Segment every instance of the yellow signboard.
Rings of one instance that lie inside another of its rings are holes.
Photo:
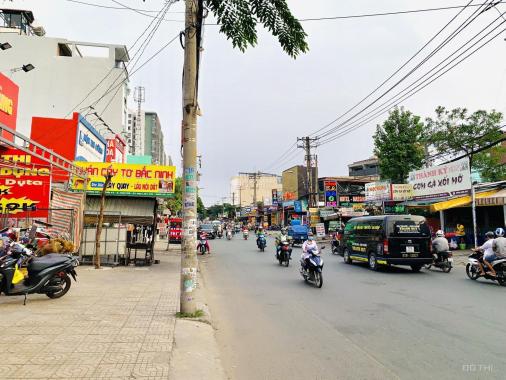
[[[175,166],[169,166],[133,164],[90,162],[75,162],[75,165],[82,168],[87,172],[88,176],[86,188],[86,192],[99,194],[102,190],[105,182],[105,177],[108,173],[112,174],[112,179],[106,191],[108,195],[125,196],[133,195],[137,196],[156,197],[170,197],[174,194]],[[75,191],[84,191],[84,180],[80,178],[74,177],[71,182],[71,189]]]

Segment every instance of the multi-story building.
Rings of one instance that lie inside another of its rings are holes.
[[[151,163],[164,165],[173,162],[166,156],[164,145],[164,136],[162,130],[161,123],[157,113],[150,111],[141,111],[141,118],[138,117],[138,111],[129,110],[127,118],[127,143],[129,147],[130,154],[140,156],[151,156]]]
[[[349,176],[353,177],[374,176],[379,176],[379,162],[378,158],[373,156],[365,160],[354,162],[348,165],[349,172]]]
[[[282,188],[280,176],[272,174],[261,173],[257,174],[256,183],[256,192],[255,189],[255,182],[251,175],[246,174],[242,174],[232,177],[230,183],[230,196],[232,204],[238,206],[248,206],[252,205],[256,202],[261,202],[268,203],[272,200],[273,190],[280,194]]]
[[[123,45],[116,45],[75,41],[59,38],[47,37],[43,28],[33,26],[34,15],[29,11],[8,9],[5,5],[0,11],[0,42],[10,44],[10,48],[1,52],[1,70],[20,86],[17,131],[30,136],[32,117],[71,118],[73,112],[78,112],[87,118],[98,131],[110,128],[114,133],[121,134],[125,132],[127,115],[128,77],[126,64],[129,60],[127,48]],[[28,72],[22,69],[28,63],[35,68]]]

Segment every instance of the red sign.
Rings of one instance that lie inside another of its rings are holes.
[[[0,73],[0,124],[14,130],[16,129],[17,112],[18,102],[19,87],[7,77]],[[10,134],[4,132],[2,136],[12,141],[14,137]]]
[[[107,139],[106,162],[125,163],[125,154],[126,142],[122,139],[120,135],[116,135],[113,139]]]
[[[50,198],[51,178],[50,168],[43,161],[32,156],[20,150],[3,148],[0,151],[0,214],[7,214],[11,217],[16,218],[36,217],[47,218]]]

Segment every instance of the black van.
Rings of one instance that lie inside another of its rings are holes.
[[[424,217],[409,215],[382,215],[353,218],[345,225],[343,240],[343,255],[345,263],[350,264],[354,261],[368,262],[370,270],[377,270],[379,265],[410,265],[413,271],[418,272],[424,264],[432,263],[431,246],[431,233]]]

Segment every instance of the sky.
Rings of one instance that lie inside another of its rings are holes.
[[[300,148],[282,156],[299,138],[313,133],[341,115],[372,91],[433,37],[459,10],[437,11],[385,16],[304,22],[303,26],[308,35],[309,52],[294,60],[283,52],[276,39],[260,27],[258,45],[244,53],[235,50],[217,26],[206,26],[199,89],[199,102],[203,115],[199,119],[198,140],[199,152],[202,156],[201,196],[207,206],[221,202],[222,197],[230,196],[230,178],[241,171],[260,171],[278,173],[291,166],[303,163],[304,153]],[[423,118],[433,116],[436,106],[465,107],[472,111],[479,109],[495,109],[506,114],[506,32],[413,97],[399,104]],[[48,36],[93,42],[131,45],[152,20],[131,10],[107,9],[79,4],[66,0],[0,0],[1,4],[32,10],[38,23],[44,26]],[[145,109],[159,112],[165,137],[165,145],[180,173],[181,77],[184,52],[177,40],[131,78],[130,89],[142,84],[146,89]],[[324,0],[287,0],[296,18],[312,18],[422,9],[466,4],[470,0],[360,0],[346,1]],[[373,150],[372,136],[377,125],[387,117],[386,112],[347,134],[317,148],[319,176],[347,175],[349,163],[371,157]],[[500,12],[491,8],[403,83],[408,84],[439,63],[473,35],[500,16]],[[161,25],[141,61],[149,57],[182,30],[184,2],[179,0],[172,7]],[[442,34],[422,51],[414,64],[426,57],[441,40],[458,27],[477,8],[473,8],[460,15]],[[119,0],[126,6],[157,11],[163,6],[163,0]],[[118,7],[112,0],[81,0],[86,2]],[[386,84],[385,90],[410,69],[412,64]],[[506,12],[506,3],[497,6],[501,12]],[[475,5],[485,0],[474,0]],[[209,23],[215,22],[210,14]]]

